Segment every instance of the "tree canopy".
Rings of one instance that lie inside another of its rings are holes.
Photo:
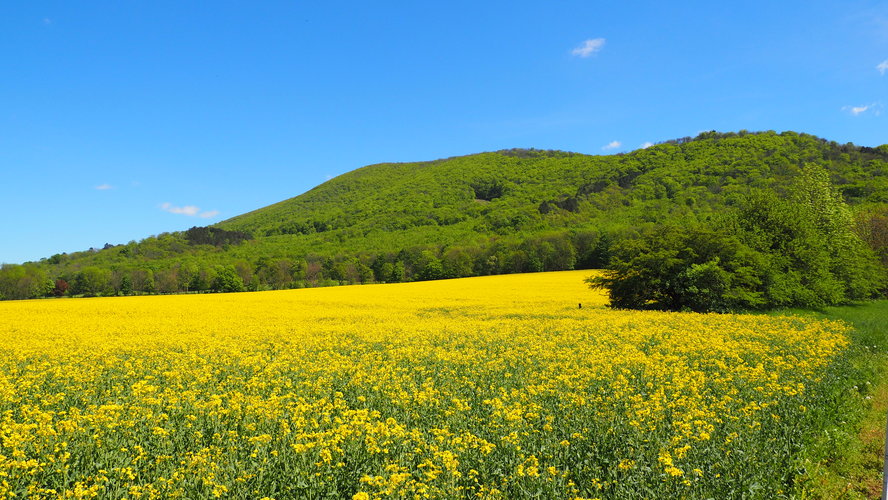
[[[850,208],[830,182],[826,169],[809,163],[782,196],[771,190],[749,192],[729,213],[713,222],[690,227],[660,226],[622,242],[616,248],[611,270],[602,276],[588,279],[591,286],[608,289],[613,307],[726,312],[730,311],[782,307],[818,308],[875,296],[885,285],[885,271],[873,249],[856,233]]]
[[[232,266],[246,289],[288,288],[374,281],[381,282],[607,266],[619,243],[659,227],[704,227],[727,212],[746,206],[746,218],[736,223],[736,238],[744,231],[747,246],[758,252],[768,234],[757,235],[756,218],[789,217],[764,211],[771,196],[785,203],[801,203],[784,196],[791,185],[804,175],[815,175],[808,183],[812,192],[828,180],[833,198],[847,204],[840,215],[811,223],[830,234],[828,252],[859,250],[841,229],[850,226],[888,262],[884,231],[888,202],[888,146],[869,148],[837,143],[795,132],[708,133],[666,142],[627,154],[596,156],[558,151],[514,149],[425,162],[370,165],[337,177],[301,195],[211,226],[68,254],[58,254],[23,266],[9,265],[0,270],[0,293],[5,298],[82,294],[162,293],[213,291],[221,268]],[[859,279],[866,270],[830,260],[826,270],[843,283]],[[790,265],[777,259],[770,263],[776,269]],[[59,279],[71,286],[63,291],[55,285]],[[799,249],[791,259],[807,259]],[[88,268],[105,270],[99,276]]]

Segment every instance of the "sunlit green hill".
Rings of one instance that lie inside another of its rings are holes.
[[[803,133],[768,134],[703,134],[695,139],[677,140],[621,155],[595,156],[557,151],[513,150],[479,154],[428,162],[372,165],[344,174],[301,195],[219,223],[216,227],[252,233],[256,237],[280,235],[309,235],[326,232],[337,233],[342,241],[379,233],[391,234],[424,227],[422,243],[446,242],[449,231],[490,236],[582,226],[599,227],[660,221],[665,218],[694,218],[704,216],[735,200],[736,195],[752,189],[783,185],[809,162],[828,166],[837,185],[851,204],[888,201],[888,145],[877,149],[834,144]]]
[[[9,266],[0,277],[0,294],[8,298],[45,295],[47,282],[62,280],[70,286],[66,293],[92,294],[277,288],[348,282],[393,281],[605,266],[609,244],[646,225],[703,221],[732,204],[753,189],[780,189],[810,163],[825,166],[848,203],[860,207],[888,203],[888,145],[872,148],[838,144],[814,136],[792,132],[734,133],[709,132],[622,154],[604,156],[554,151],[515,149],[424,162],[370,165],[342,175],[297,196],[224,221],[210,228],[149,237],[141,241],[91,251],[57,255],[23,266]]]

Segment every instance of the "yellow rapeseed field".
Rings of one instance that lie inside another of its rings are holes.
[[[380,498],[527,497],[554,498],[610,498],[776,496],[794,452],[798,427],[805,420],[807,391],[848,343],[843,324],[780,317],[608,311],[605,298],[582,283],[590,270],[413,283],[230,294],[43,300],[0,303],[0,498]]]

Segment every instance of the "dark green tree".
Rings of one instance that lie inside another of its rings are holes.
[[[399,260],[393,263],[391,275],[389,281],[395,283],[402,282],[406,280],[406,269],[403,261]]]
[[[644,233],[640,237],[622,241],[612,248],[611,271],[589,281],[592,286],[608,288],[613,307],[705,311],[726,311],[757,308],[796,307],[818,308],[873,296],[885,284],[885,274],[874,253],[854,231],[850,212],[823,169],[809,164],[783,196],[769,190],[758,190],[747,194],[733,213],[716,219],[710,226],[690,227],[662,226]]]
[[[125,296],[133,294],[133,285],[132,280],[128,274],[124,274],[121,279],[120,284],[120,293]]]
[[[90,266],[83,269],[77,273],[71,285],[70,293],[75,295],[94,296],[106,295],[112,293],[111,278],[111,271],[97,266]]]
[[[418,280],[430,280],[441,279],[445,277],[444,267],[440,259],[430,250],[423,250],[420,255],[416,265],[419,270],[417,277]]]
[[[601,276],[586,279],[593,288],[604,288],[608,290],[612,307],[623,309],[650,309],[724,312],[739,309],[753,309],[764,305],[757,275],[758,258],[733,235],[703,227],[694,228],[663,226],[644,233],[639,238],[623,241],[614,247],[611,268]]]
[[[212,286],[213,291],[220,292],[240,292],[245,291],[245,285],[242,279],[238,274],[233,265],[221,265],[215,267],[215,275]]]
[[[30,264],[25,265],[3,264],[0,268],[0,296],[4,299],[24,299],[42,297],[50,295],[54,286],[54,282],[43,268]]]
[[[853,218],[848,207],[830,182],[828,174],[820,166],[808,164],[783,198],[771,191],[760,191],[749,194],[741,204],[734,220],[724,221],[734,227],[742,241],[766,256],[762,279],[768,303],[775,307],[788,306],[811,307],[816,308],[871,297],[884,283],[884,271],[873,252],[854,230]]]
[[[473,270],[474,262],[477,256],[477,252],[472,252],[469,248],[463,247],[455,247],[447,250],[442,257],[442,265],[445,276],[452,278],[468,277],[473,275]]]

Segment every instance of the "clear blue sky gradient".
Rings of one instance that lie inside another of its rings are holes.
[[[810,1],[700,2],[273,2],[14,2],[0,6],[0,163],[3,175],[0,262],[16,263],[220,221],[299,194],[334,176],[371,163],[417,161],[516,147],[558,149],[593,154],[611,154],[706,130],[792,130],[871,147],[888,142],[888,3],[881,1]],[[574,52],[588,40],[597,40],[591,53]]]

